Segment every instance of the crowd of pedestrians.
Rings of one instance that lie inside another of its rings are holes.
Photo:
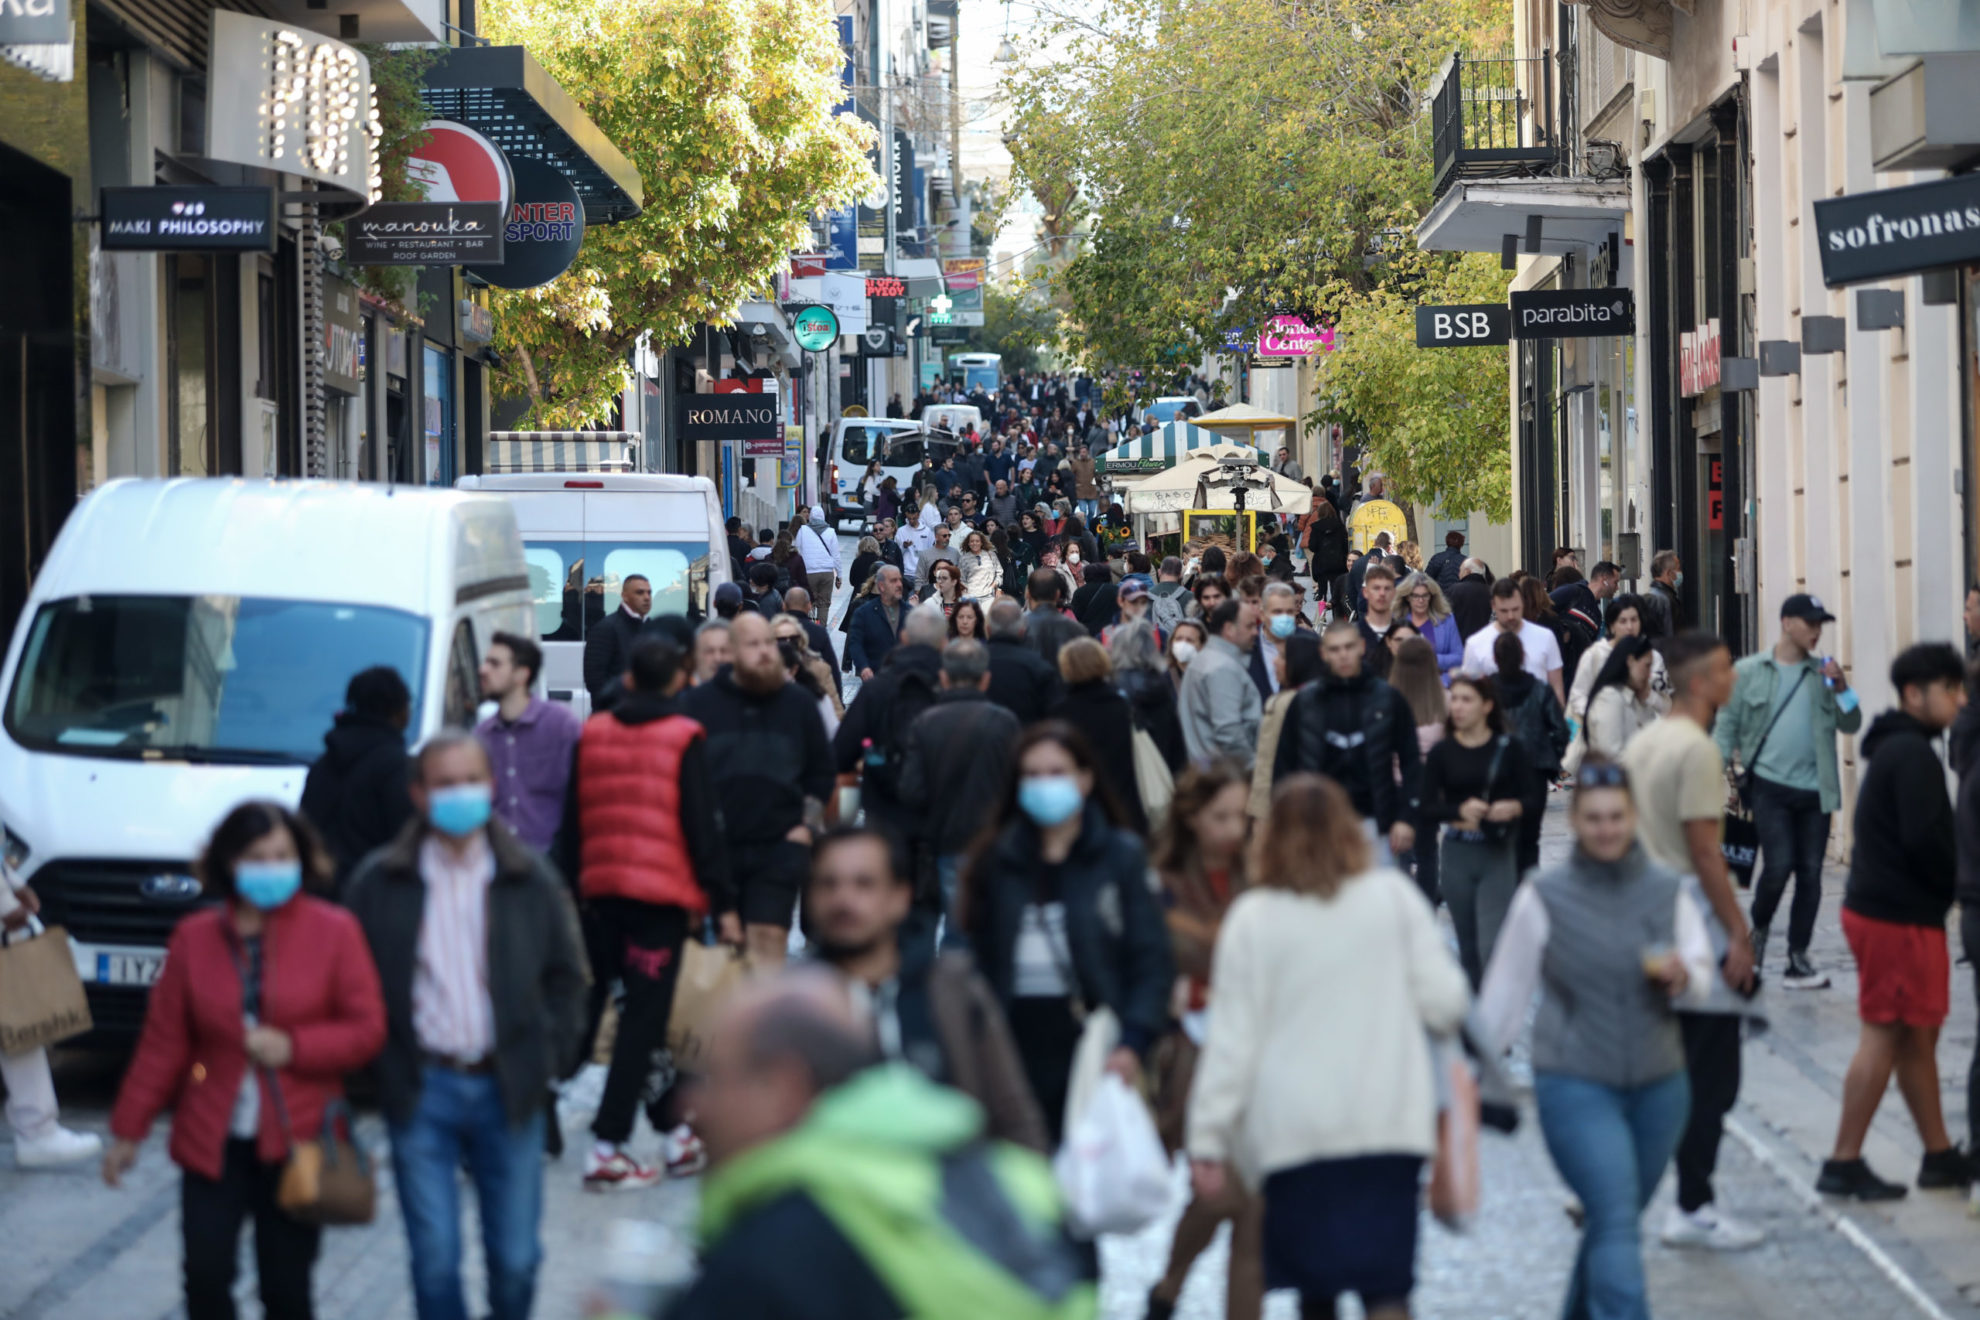
[[[1827,986],[1812,949],[1830,821],[1841,802],[1836,740],[1864,727],[1846,671],[1820,649],[1831,614],[1811,595],[1783,602],[1777,643],[1736,663],[1721,639],[1684,627],[1676,556],[1657,554],[1648,595],[1626,593],[1614,563],[1495,577],[1454,531],[1426,565],[1413,546],[1351,551],[1337,510],[1372,494],[1324,477],[1315,516],[1266,526],[1258,548],[1209,544],[1158,563],[1115,534],[1089,459],[1117,426],[1051,379],[987,400],[995,437],[892,492],[846,570],[818,509],[765,548],[731,527],[740,577],[713,592],[709,619],[655,618],[640,578],[585,643],[589,719],[542,698],[537,643],[497,633],[480,668],[486,719],[408,746],[406,683],[388,668],[357,673],[296,812],[250,801],[217,825],[199,873],[215,905],[178,926],[117,1106],[102,1171],[114,1186],[168,1108],[182,1192],[187,1313],[231,1317],[237,1238],[252,1219],[266,1313],[305,1317],[320,1230],[284,1212],[282,1185],[296,1139],[345,1122],[344,1076],[375,1072],[420,1320],[463,1318],[463,1225],[477,1223],[493,1316],[531,1313],[560,1086],[601,1047],[606,1074],[579,1177],[590,1191],[632,1192],[703,1169],[703,1271],[677,1315],[929,1316],[954,1289],[979,1289],[987,1315],[1091,1316],[1096,1302],[1094,1236],[1061,1209],[1051,1166],[1106,1075],[1147,1096],[1162,1144],[1189,1161],[1192,1192],[1146,1314],[1172,1315],[1190,1267],[1222,1223],[1232,1224],[1227,1314],[1249,1320],[1271,1288],[1297,1291],[1303,1316],[1331,1316],[1346,1292],[1372,1317],[1408,1315],[1425,1182],[1452,1179],[1463,1050],[1484,1069],[1528,1036],[1539,1128],[1582,1218],[1567,1314],[1647,1315],[1638,1221],[1669,1165],[1678,1195],[1660,1236],[1671,1245],[1738,1250],[1763,1237],[1717,1199],[1717,1157],[1780,906],[1787,900],[1784,989]],[[1919,645],[1892,666],[1899,703],[1867,726],[1842,927],[1859,968],[1862,1030],[1821,1192],[1873,1200],[1905,1194],[1863,1161],[1863,1136],[1893,1075],[1927,1150],[1919,1187],[1966,1186],[1974,1170],[1939,1113],[1936,1051],[1952,978],[1944,922],[1957,894],[1973,949],[1980,855],[1966,779],[1980,736],[1958,653]],[[755,973],[697,1028],[706,1046],[683,1068],[667,1046],[682,968],[726,946]],[[1748,903],[1720,843],[1728,808],[1753,819],[1762,859]],[[1540,825],[1558,791],[1575,841],[1565,862],[1539,866]],[[657,1165],[631,1150],[641,1113],[664,1138]],[[1955,799],[1933,745],[1946,734],[1962,779]],[[831,601],[842,576],[856,594],[835,637]]]

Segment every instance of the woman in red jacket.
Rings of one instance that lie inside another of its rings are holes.
[[[345,910],[299,891],[326,883],[330,869],[310,827],[278,804],[252,801],[236,807],[217,827],[198,868],[207,892],[226,901],[183,919],[172,937],[162,973],[151,991],[145,1025],[110,1121],[115,1142],[103,1159],[104,1181],[115,1187],[160,1112],[173,1109],[170,1156],[183,1170],[181,1211],[188,1320],[234,1320],[232,1292],[242,1221],[252,1214],[261,1300],[268,1320],[310,1320],[313,1314],[310,1280],[321,1231],[286,1215],[275,1199],[291,1140],[318,1134],[327,1105],[342,1098],[342,1076],[371,1062],[385,1041],[386,1023],[379,979],[360,926]]]

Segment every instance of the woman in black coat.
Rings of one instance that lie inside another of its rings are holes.
[[[1168,661],[1152,621],[1138,620],[1117,625],[1111,632],[1106,644],[1118,686],[1129,703],[1135,727],[1147,732],[1173,775],[1180,775],[1185,767],[1187,752],[1180,721],[1177,684],[1171,679]]]
[[[1149,826],[1140,799],[1134,765],[1133,714],[1127,699],[1114,684],[1113,666],[1105,648],[1092,638],[1079,638],[1062,645],[1057,660],[1066,691],[1047,717],[1064,721],[1084,735],[1097,759],[1099,780],[1118,801],[1123,824],[1145,837]]]
[[[1047,721],[1029,729],[1016,746],[1011,785],[992,837],[973,856],[962,882],[957,908],[980,968],[1005,1009],[1024,1068],[1056,1146],[1061,1138],[1066,1098],[1085,1010],[1108,1007],[1119,1020],[1122,1035],[1106,1066],[1134,1085],[1148,1051],[1167,1028],[1173,965],[1166,925],[1147,881],[1147,857],[1141,840],[1118,823],[1095,753],[1081,733],[1063,723]]]
[[[1309,571],[1318,592],[1326,594],[1339,612],[1344,608],[1344,580],[1348,572],[1349,534],[1345,523],[1332,503],[1316,497],[1313,505],[1317,515],[1308,530],[1306,545],[1309,557]]]

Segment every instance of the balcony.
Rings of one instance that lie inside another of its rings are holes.
[[[1522,58],[1477,58],[1454,53],[1447,61],[1430,95],[1435,195],[1440,199],[1459,181],[1544,176],[1554,173],[1562,160],[1558,136],[1553,127],[1554,87],[1549,52]]]

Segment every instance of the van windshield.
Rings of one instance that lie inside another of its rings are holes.
[[[44,604],[33,621],[6,711],[6,728],[23,746],[72,754],[124,758],[169,758],[240,764],[311,764],[317,759],[352,675],[379,664],[396,669],[413,693],[412,729],[418,728],[430,626],[415,614],[379,607],[247,597],[208,596],[81,596]]]
[[[707,613],[709,550],[706,542],[634,542],[604,538],[590,541],[526,540],[525,553],[539,637],[546,642],[582,642],[585,630],[620,608],[621,587],[629,576],[645,576],[653,590],[650,617],[678,614],[697,620]]]
[[[846,425],[843,429],[841,445],[841,462],[863,468],[870,462],[886,459],[889,439],[898,435],[914,435],[914,431],[908,428],[859,425]],[[898,466],[890,461],[889,466]]]

